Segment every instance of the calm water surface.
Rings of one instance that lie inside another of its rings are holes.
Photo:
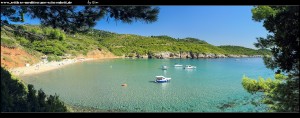
[[[269,77],[274,78],[273,72],[265,67],[261,58],[241,58],[237,60],[233,58],[227,58],[223,59],[116,59],[91,61],[70,65],[60,69],[34,75],[22,77],[26,83],[33,84],[36,89],[42,88],[48,94],[58,94],[62,100],[68,104],[85,107],[90,107],[98,109],[122,111],[127,112],[221,112],[225,111],[232,112],[250,112],[255,111],[253,105],[245,103],[239,102],[226,109],[219,109],[220,104],[233,100],[238,101],[242,100],[250,96],[242,87],[241,82],[243,75],[253,78],[257,78],[260,76],[265,78]],[[162,75],[173,79],[167,83],[154,83],[156,75]],[[192,70],[186,70],[182,68],[172,66],[177,63],[184,65],[193,65],[198,67]],[[164,70],[160,69],[162,65],[169,66],[168,70]],[[125,82],[129,86],[121,87]]]

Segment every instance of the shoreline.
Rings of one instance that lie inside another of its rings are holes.
[[[81,58],[69,59],[65,59],[60,61],[44,62],[40,62],[36,64],[28,66],[22,67],[18,67],[10,69],[9,70],[10,73],[15,76],[20,77],[24,76],[37,74],[53,70],[62,68],[66,66],[82,62],[96,60],[111,59],[120,58],[118,57],[113,57],[109,58]]]
[[[126,58],[131,59],[135,59],[135,58],[125,57],[108,57],[104,58],[82,58],[66,59],[59,61],[46,62],[42,62],[42,61],[33,65],[21,67],[19,67],[8,69],[9,72],[13,75],[19,77],[31,75],[37,74],[53,70],[62,68],[68,65],[74,64],[87,61],[99,60],[108,59]],[[253,57],[226,57],[229,58],[255,58]],[[202,58],[205,59],[215,59],[213,58]],[[170,59],[177,59],[175,58],[167,58]],[[140,59],[138,58],[136,58],[136,59]],[[150,58],[145,58],[148,59]],[[186,59],[185,57],[184,59]]]

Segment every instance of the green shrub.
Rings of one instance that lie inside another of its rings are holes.
[[[128,54],[128,57],[134,57],[134,55],[135,54],[132,53]]]
[[[84,50],[82,51],[83,55],[85,55],[86,56],[88,52],[88,50]]]
[[[60,41],[65,40],[66,36],[65,33],[61,33],[61,36],[60,34],[59,39]]]
[[[55,55],[48,55],[48,58],[47,59],[49,62],[54,61],[58,61],[63,60],[61,58]]]
[[[54,29],[50,31],[49,38],[52,39],[59,39],[60,35],[60,31],[58,29]]]
[[[44,41],[34,41],[32,44],[33,49],[37,51],[41,52],[48,55],[49,54],[53,54],[59,56],[65,55],[64,54],[67,50],[67,48],[62,45],[60,41],[56,40],[46,40]]]
[[[37,33],[37,29],[34,29],[34,28],[30,30],[30,32],[36,34]]]
[[[72,55],[76,56],[80,53],[74,50],[70,50],[69,53]]]
[[[26,26],[20,25],[15,26],[18,28],[16,29],[22,30],[26,30],[28,28],[24,27]]]
[[[67,108],[62,101],[61,102],[59,98],[55,93],[54,97],[53,95],[47,96],[41,89],[37,91],[38,90],[35,90],[33,85],[30,84],[26,87],[24,83],[18,79],[12,76],[7,70],[2,67],[1,68],[1,112],[66,112]]]
[[[4,46],[10,48],[16,48],[17,46],[17,44],[15,40],[4,37],[1,37],[1,46]]]
[[[19,40],[20,44],[21,45],[26,47],[30,47],[31,45],[30,41],[26,39],[23,37],[18,37],[20,38],[16,38]]]

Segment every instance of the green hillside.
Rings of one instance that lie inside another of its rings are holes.
[[[269,54],[270,52],[266,50],[256,50],[242,47],[238,46],[215,46],[210,44],[205,41],[194,38],[177,39],[167,36],[152,36],[148,37],[130,34],[120,34],[99,30],[92,29],[84,33],[68,34],[61,30],[48,27],[37,26],[31,25],[5,25],[1,27],[1,45],[3,46],[12,48],[20,46],[24,47],[29,50],[39,52],[48,55],[53,58],[49,58],[51,59],[59,60],[61,55],[70,54],[74,56],[81,54],[86,55],[88,51],[99,49],[97,50],[102,50],[109,51],[118,56],[143,55],[148,55],[161,52],[182,53],[207,54],[222,54],[226,55],[230,54],[237,55],[260,55]]]
[[[225,45],[223,46],[217,46],[220,48],[231,54],[238,55],[242,54],[247,55],[271,55],[271,52],[270,51],[265,49],[266,50],[261,49],[257,50],[252,49],[239,46],[235,46]]]
[[[127,34],[123,35],[117,34],[119,35],[114,35],[111,37],[107,38],[101,42],[100,42],[103,46],[107,47],[110,51],[117,55],[123,55],[123,54],[127,55],[131,53],[136,53],[141,55],[145,55],[149,53],[163,52],[167,51],[177,53],[181,51],[181,52],[185,52],[206,53],[210,53],[221,54],[226,53],[225,51],[219,48],[207,43],[206,42],[195,39],[196,40],[190,40],[190,38],[182,39],[175,39],[170,37],[164,36],[158,36],[146,37],[135,35],[129,35]]]

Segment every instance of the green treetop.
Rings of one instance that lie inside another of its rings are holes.
[[[253,16],[253,20],[263,22],[263,26],[268,30],[270,34],[265,38],[257,38],[258,42],[254,44],[256,47],[264,49],[267,48],[271,49],[272,56],[264,57],[264,61],[266,66],[271,69],[276,70],[277,75],[275,76],[275,80],[264,80],[260,79],[259,82],[250,79],[244,76],[242,83],[244,87],[248,92],[253,93],[260,92],[264,92],[263,103],[270,105],[270,111],[287,112],[299,112],[299,47],[299,6],[257,6],[252,9]]]

